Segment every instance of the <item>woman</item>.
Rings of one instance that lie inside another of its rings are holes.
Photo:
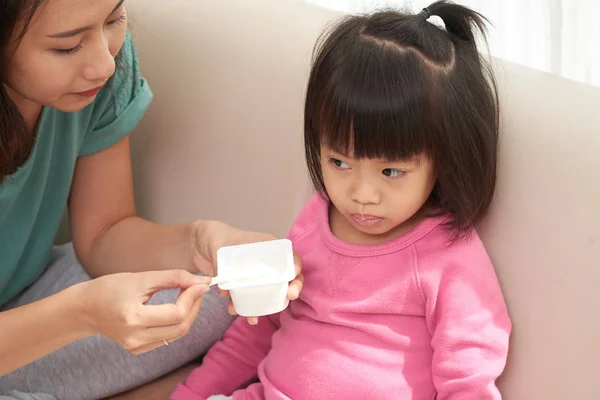
[[[134,47],[127,30],[127,16],[123,0],[0,0],[0,224],[0,394],[5,398],[58,399],[93,399],[120,393],[169,373],[201,355],[220,336],[231,320],[225,311],[226,303],[207,293],[209,280],[194,273],[215,276],[215,250],[225,245],[272,239],[271,235],[242,231],[216,221],[197,221],[168,227],[137,218],[134,209],[128,135],[139,121],[153,98],[149,86],[139,75]],[[74,244],[53,249],[53,241],[67,201]],[[290,285],[289,298],[296,298],[302,286],[301,276]],[[203,301],[201,316],[196,316]]]

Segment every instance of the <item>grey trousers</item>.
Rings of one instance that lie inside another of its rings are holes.
[[[99,335],[82,339],[15,371],[0,377],[0,400],[88,400],[104,398],[142,385],[166,374],[202,356],[222,335],[234,319],[226,313],[228,298],[218,297],[214,289],[204,296],[200,312],[190,332],[184,337],[170,344],[141,355],[134,355],[125,350],[119,345]],[[52,261],[48,268],[38,281],[1,309],[5,310],[21,306],[46,297],[77,283],[90,279],[76,259],[72,245],[68,244],[55,248]],[[167,290],[155,294],[149,303],[154,304],[174,302],[178,295],[178,290]]]

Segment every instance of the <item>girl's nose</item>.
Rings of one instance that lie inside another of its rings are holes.
[[[352,192],[352,200],[358,203],[363,205],[370,204],[378,204],[380,201],[380,194],[376,187],[370,183],[367,179],[360,179],[356,184]]]

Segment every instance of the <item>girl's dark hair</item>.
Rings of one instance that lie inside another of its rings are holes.
[[[4,85],[7,65],[12,52],[16,49],[28,29],[37,10],[44,5],[45,0],[0,0],[0,185],[6,176],[15,172],[26,160],[33,148],[35,141],[35,135],[25,121],[18,108],[9,96]],[[118,55],[116,61],[118,69],[127,68],[127,61]],[[17,31],[20,22],[23,26]],[[112,78],[108,84],[112,83]]]
[[[496,83],[489,65],[478,52],[474,30],[479,30],[485,40],[485,17],[471,9],[445,1],[437,1],[418,14],[384,11],[371,14],[346,17],[317,43],[306,95],[304,128],[305,150],[309,170],[315,189],[325,193],[320,161],[320,145],[325,144],[343,153],[353,152],[355,158],[379,158],[391,160],[402,160],[424,153],[432,159],[438,178],[430,199],[436,208],[450,217],[449,227],[459,236],[470,231],[487,214],[495,188],[499,116]],[[427,21],[429,15],[441,17],[445,30]]]

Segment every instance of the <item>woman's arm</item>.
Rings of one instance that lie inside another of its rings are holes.
[[[74,247],[79,260],[90,275],[95,277],[117,272],[134,272],[151,270],[182,269],[192,272],[201,272],[209,276],[216,276],[215,258],[219,247],[275,239],[273,235],[240,230],[218,221],[194,221],[188,224],[172,225],[161,225],[137,217],[134,202],[129,141],[127,137],[114,145],[102,151],[81,157],[77,163],[69,201],[69,209]],[[302,289],[301,260],[295,257],[297,277],[290,285],[289,298],[294,300]]]
[[[63,291],[36,302],[0,313],[0,376],[49,354],[78,339],[95,334],[101,334],[114,341],[133,353],[137,354],[151,350],[164,344],[163,340],[173,341],[187,333],[192,325],[202,302],[202,295],[208,292],[210,279],[197,276],[181,270],[143,272],[136,274],[125,273],[109,275],[69,287]],[[175,304],[145,306],[155,292],[171,288],[180,288],[181,292]]]
[[[161,225],[136,217],[129,152],[129,138],[127,137],[116,144],[102,151],[81,157],[77,163],[69,201],[69,211],[74,245],[77,256],[90,275],[95,277],[117,272],[135,272],[145,270],[162,270],[172,268],[194,270],[192,263],[192,252],[194,224],[168,225]]]
[[[59,293],[39,301],[24,306],[0,313],[0,376],[5,374],[55,351],[71,342],[87,336],[93,334],[83,315],[81,297],[81,285],[75,285]]]

